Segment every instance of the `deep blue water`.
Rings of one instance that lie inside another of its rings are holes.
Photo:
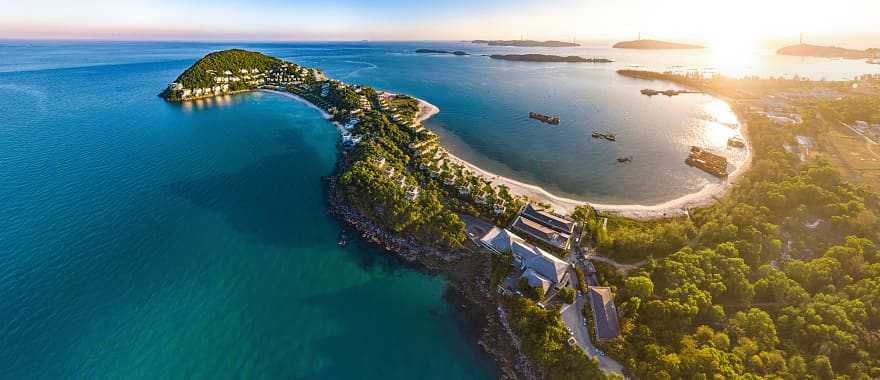
[[[321,176],[331,173],[336,157],[337,132],[317,111],[289,99],[267,94],[244,95],[198,108],[169,104],[155,96],[158,90],[212,46],[168,44],[44,44],[34,47],[19,47],[0,44],[0,263],[0,379],[132,378],[242,378],[491,379],[494,367],[481,355],[456,311],[443,299],[446,281],[404,268],[378,251],[356,243],[343,250],[336,245],[341,226],[326,212]]]

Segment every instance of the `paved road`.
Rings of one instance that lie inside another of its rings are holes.
[[[598,349],[591,343],[588,327],[584,325],[585,320],[580,312],[587,301],[587,296],[578,294],[575,304],[564,306],[561,311],[561,315],[564,322],[572,333],[578,345],[589,357],[598,359],[600,368],[605,371],[614,373],[622,376],[623,366],[609,357],[600,355]],[[577,286],[575,281],[571,281],[570,286],[576,290]]]

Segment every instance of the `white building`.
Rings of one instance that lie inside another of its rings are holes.
[[[486,233],[480,240],[485,246],[496,252],[510,252],[513,256],[515,266],[524,272],[522,276],[526,278],[532,286],[546,287],[545,291],[549,289],[549,283],[558,288],[566,285],[568,281],[568,270],[570,265],[566,262],[539,248],[527,243],[521,238],[508,230],[496,227]]]

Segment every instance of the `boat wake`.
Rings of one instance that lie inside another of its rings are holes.
[[[350,72],[341,78],[346,79],[358,76],[362,72],[366,70],[378,69],[378,66],[374,64],[369,62],[355,61],[344,61],[342,62],[355,64],[368,65],[365,67],[359,68]]]

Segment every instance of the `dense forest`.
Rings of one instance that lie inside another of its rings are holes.
[[[280,59],[268,56],[261,53],[248,51],[240,49],[232,49],[211,53],[200,59],[193,65],[184,71],[175,81],[181,84],[186,88],[190,88],[209,87],[215,84],[214,77],[221,75],[224,71],[229,70],[238,76],[239,69],[257,69],[263,72],[284,63]]]
[[[623,276],[607,276],[604,280],[617,289],[622,337],[603,346],[641,379],[697,378],[863,379],[880,377],[880,256],[875,242],[880,241],[880,196],[863,186],[844,182],[832,166],[822,161],[803,161],[783,146],[798,146],[794,134],[811,134],[809,123],[796,127],[779,126],[758,115],[748,120],[754,151],[754,166],[730,194],[715,205],[692,213],[691,219],[642,224],[621,222],[615,229],[615,237],[597,227],[593,235],[614,251],[632,250],[635,258],[649,257],[648,264]],[[586,208],[575,214],[595,227],[600,216]]]
[[[435,182],[410,169],[412,165],[408,147],[418,140],[418,136],[412,129],[404,128],[393,122],[381,111],[370,110],[357,117],[359,121],[352,132],[367,137],[350,152],[349,162],[351,162],[339,176],[339,183],[343,194],[351,205],[365,215],[394,232],[416,236],[421,240],[440,247],[459,247],[465,239],[464,226],[457,215],[442,202],[443,194]],[[349,87],[330,90],[324,100],[331,109],[352,110],[360,107],[360,95]],[[377,94],[373,89],[365,88],[360,91],[372,104],[378,104]],[[408,199],[405,188],[417,187],[421,190],[415,199]],[[342,116],[339,121],[348,122],[352,116]],[[309,97],[317,97],[316,88]]]

